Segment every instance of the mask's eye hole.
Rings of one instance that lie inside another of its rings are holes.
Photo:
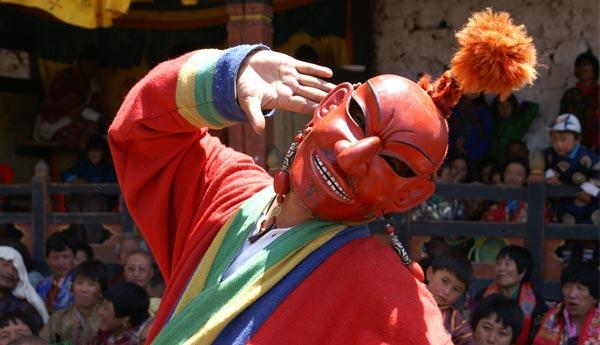
[[[387,156],[384,155],[383,158],[390,166],[397,175],[406,178],[415,177],[416,175],[412,169],[404,162],[395,158]]]
[[[348,112],[353,121],[360,127],[364,134],[366,131],[366,122],[364,110],[362,108],[354,98],[355,97],[351,97],[349,103],[348,108]]]

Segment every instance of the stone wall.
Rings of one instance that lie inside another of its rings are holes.
[[[458,0],[445,1],[431,0],[373,0],[374,41],[377,72],[398,74],[414,80],[420,72],[427,72],[436,78],[446,67],[456,46],[453,34],[465,23],[471,11],[478,11],[487,7],[510,12],[517,23],[525,24],[538,50],[539,62],[543,67],[538,68],[540,75],[536,84],[517,93],[518,100],[531,100],[540,104],[540,115],[533,124],[525,139],[531,149],[546,147],[549,143],[547,134],[543,129],[557,115],[561,95],[569,87],[575,85],[574,68],[574,61],[577,55],[589,49],[598,57],[600,47],[599,28],[600,18],[599,14],[600,0],[508,0],[500,1]]]

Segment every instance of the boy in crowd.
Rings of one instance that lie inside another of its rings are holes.
[[[494,294],[486,297],[478,304],[472,315],[471,324],[474,331],[473,338],[475,345],[509,345],[515,343],[521,331],[523,323],[523,314],[517,302],[500,294]]]
[[[72,288],[72,278],[70,272],[74,265],[75,250],[71,241],[66,235],[59,232],[50,236],[46,242],[46,258],[52,274],[40,281],[36,288],[37,293],[42,297],[50,314],[57,310],[68,308],[73,303]]]
[[[442,313],[445,328],[450,334],[455,345],[473,345],[472,332],[471,327],[460,311],[451,306],[464,294],[472,279],[473,273],[472,267],[470,262],[461,252],[453,250],[448,250],[436,257],[426,271],[427,279],[427,287],[432,294],[436,302]]]
[[[571,224],[579,223],[600,225],[600,216],[598,206],[598,196],[600,192],[600,164],[598,155],[593,151],[580,144],[582,130],[580,122],[574,114],[567,113],[558,116],[553,126],[549,128],[552,145],[544,151],[546,169],[545,175],[547,183],[554,185],[566,184],[579,186],[582,190],[577,192],[574,198],[562,199],[556,205],[556,213],[560,222]],[[570,258],[577,259],[592,259],[594,252],[592,243],[587,249],[583,249],[581,243],[567,242],[567,246],[571,251],[571,258],[568,253],[563,251],[563,257],[567,262]]]
[[[600,271],[590,263],[581,263],[577,262],[569,265],[561,272],[562,301],[550,310],[546,315],[534,340],[533,345],[564,345],[587,344],[598,344],[600,340],[600,308],[598,304],[599,298]]]

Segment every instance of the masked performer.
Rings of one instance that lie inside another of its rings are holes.
[[[168,284],[150,336],[156,344],[451,344],[436,303],[416,276],[423,277],[418,265],[404,265],[388,243],[371,236],[365,223],[385,213],[406,211],[429,197],[434,191],[433,176],[446,155],[448,134],[446,118],[462,94],[488,91],[507,96],[511,90],[532,82],[535,77],[535,50],[523,26],[513,26],[508,14],[487,11],[474,15],[457,37],[462,47],[453,58],[452,68],[434,83],[427,77],[417,84],[395,75],[378,76],[357,87],[344,82],[335,88],[319,79],[331,76],[331,71],[272,51],[261,45],[235,47],[224,51],[200,50],[159,65],[130,91],[108,133],[117,172],[129,209],[151,247]],[[313,112],[312,121],[296,136],[281,170],[272,180],[251,158],[226,147],[207,133],[208,128],[220,128],[246,121],[259,133],[264,126],[263,110],[278,108],[299,112]]]

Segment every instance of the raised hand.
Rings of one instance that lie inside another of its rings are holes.
[[[302,113],[311,113],[321,100],[335,85],[325,81],[319,78],[328,78],[332,76],[332,72],[329,68],[297,60],[287,55],[267,50],[260,50],[247,57],[239,70],[236,88],[238,102],[246,114],[250,125],[256,133],[261,133],[264,129],[265,121],[262,109],[279,109]]]

